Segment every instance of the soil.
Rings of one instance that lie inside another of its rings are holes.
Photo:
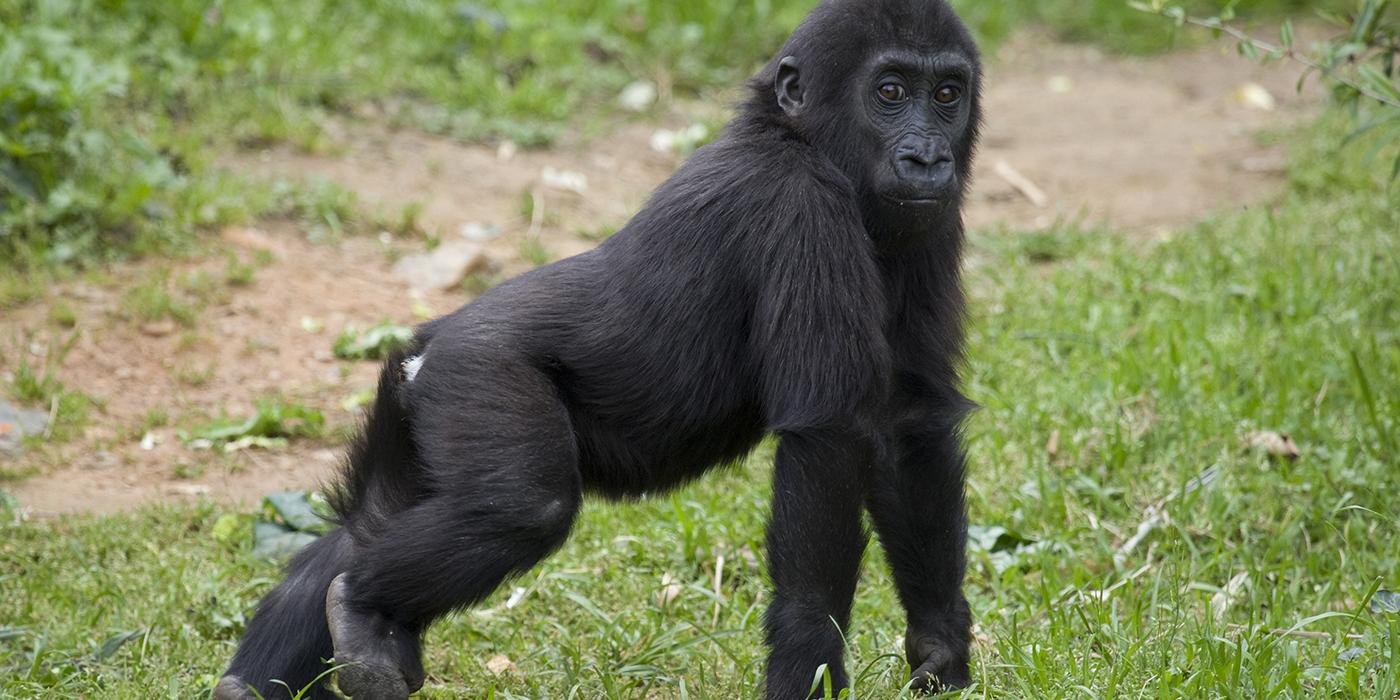
[[[57,371],[62,382],[101,400],[83,436],[0,462],[4,471],[36,475],[3,485],[35,517],[127,510],[147,503],[205,499],[244,505],[283,488],[313,487],[334,473],[342,440],[296,441],[282,450],[245,450],[228,456],[187,448],[177,433],[216,416],[249,414],[255,400],[273,395],[324,410],[337,436],[354,427],[358,414],[341,406],[347,398],[374,385],[376,364],[335,360],[329,351],[336,334],[345,326],[417,322],[425,312],[444,313],[470,299],[464,291],[414,293],[391,271],[396,257],[423,249],[424,241],[360,235],[316,244],[294,223],[225,230],[207,253],[185,261],[146,261],[119,266],[96,279],[58,283],[39,302],[0,312],[1,367],[13,369],[19,352],[40,364],[58,337],[48,309],[61,301],[77,313],[78,340]],[[1216,49],[1142,59],[1110,58],[1093,49],[1026,39],[1005,48],[987,74],[986,123],[975,183],[966,214],[970,226],[985,230],[1044,228],[1061,221],[1107,224],[1126,235],[1156,237],[1197,220],[1209,212],[1266,203],[1280,191],[1287,152],[1285,138],[1267,138],[1306,118],[1319,102],[1317,94],[1295,95],[1296,71],[1287,66],[1259,67]],[[659,116],[627,123],[600,137],[574,140],[547,151],[515,151],[360,123],[340,127],[343,150],[327,156],[277,149],[237,155],[226,166],[253,177],[326,178],[388,215],[419,204],[421,227],[446,239],[473,224],[498,227],[500,236],[483,244],[501,276],[529,269],[520,248],[532,236],[556,259],[592,247],[597,232],[620,227],[681,159],[649,147],[656,128],[682,128],[713,105],[670,105]],[[200,273],[221,281],[229,254],[248,261],[261,249],[273,258],[247,285],[219,287],[188,328],[135,321],[122,299],[161,269],[178,281]],[[588,178],[584,194],[545,184],[545,168],[580,173]],[[1260,85],[1278,102],[1272,111],[1247,104],[1237,96],[1246,82]],[[1005,177],[1016,172],[1046,197],[1039,207]],[[536,202],[532,217],[522,215],[522,200],[528,192]]]

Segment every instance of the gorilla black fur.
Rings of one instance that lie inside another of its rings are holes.
[[[334,501],[342,526],[293,560],[286,580],[263,600],[215,697],[225,700],[286,695],[274,678],[299,690],[336,660],[341,690],[359,699],[404,698],[423,684],[419,639],[433,619],[483,599],[506,580],[533,567],[565,541],[586,493],[626,499],[666,491],[746,454],[766,432],[779,436],[767,554],[775,593],[765,621],[770,653],[766,694],[771,699],[806,698],[816,668],[827,663],[839,688],[847,685],[841,646],[867,538],[861,509],[870,512],[907,614],[907,656],[919,688],[967,685],[970,613],[960,590],[965,567],[964,461],[957,430],[970,405],[958,390],[964,302],[960,286],[961,213],[979,121],[980,63],[968,32],[943,0],[829,0],[816,9],[751,85],[751,95],[719,141],[698,151],[624,228],[596,249],[510,280],[459,311],[420,327],[409,351],[387,362],[368,424],[354,445]],[[312,697],[334,697],[320,685]]]

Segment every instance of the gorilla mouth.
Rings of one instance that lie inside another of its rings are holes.
[[[902,206],[923,206],[939,204],[945,201],[944,197],[933,195],[896,195],[888,194],[881,197],[888,202]]]

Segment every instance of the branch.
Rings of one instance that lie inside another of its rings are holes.
[[[1393,108],[1400,109],[1400,100],[1374,90],[1299,52],[1292,46],[1282,47],[1255,38],[1243,31],[1218,19],[1205,19],[1184,15],[1170,14],[1160,9],[1155,9],[1156,13],[1167,18],[1195,26],[1222,32],[1241,42],[1246,43],[1261,51],[1291,60],[1308,68],[1316,71],[1328,79],[1346,86],[1354,90],[1359,94]]]

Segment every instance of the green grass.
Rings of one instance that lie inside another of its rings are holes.
[[[967,390],[983,407],[969,423],[971,519],[1013,533],[992,550],[973,548],[967,589],[979,626],[973,697],[1102,698],[1393,698],[1400,689],[1400,617],[1367,610],[1377,588],[1400,589],[1400,451],[1400,267],[1394,254],[1400,233],[1400,193],[1362,160],[1329,152],[1339,131],[1322,127],[1303,138],[1289,191],[1276,207],[1220,216],[1151,246],[1110,231],[1066,227],[1045,233],[983,232],[974,235],[968,275],[974,298]],[[428,641],[429,698],[755,698],[762,672],[761,615],[768,589],[761,563],[771,445],[739,467],[675,494],[634,505],[589,504],[568,547],[515,584],[526,591],[518,606],[505,607],[510,589],[434,628]],[[7,526],[0,543],[0,697],[203,697],[228,658],[254,604],[276,579],[276,567],[251,560],[249,543],[225,544],[213,531],[221,511],[208,507]],[[877,548],[872,548],[858,596],[849,652],[858,698],[895,698],[907,671],[895,653],[903,621]],[[1268,457],[1247,447],[1256,430],[1287,431],[1302,449],[1296,462]],[[485,666],[497,654],[520,669],[496,677]],[[1130,552],[1122,547],[1146,523],[1157,522]]]
[[[89,419],[92,406],[98,402],[91,396],[68,387],[57,377],[58,369],[79,338],[77,332],[61,336],[56,334],[49,338],[47,355],[40,362],[22,347],[14,349],[15,360],[11,361],[6,353],[0,353],[0,366],[8,369],[8,386],[0,383],[0,390],[21,405],[48,412],[50,420],[45,433],[41,435],[26,435],[24,441],[32,447],[47,442],[61,443],[80,436]],[[19,470],[12,469],[6,462],[0,460],[0,481],[26,476],[33,467],[23,467]]]
[[[293,214],[320,221],[317,232],[337,234],[353,222],[354,203],[335,191],[291,197],[275,186],[241,181],[212,167],[217,154],[283,142],[313,152],[337,147],[325,124],[334,119],[381,121],[468,139],[511,138],[525,145],[546,144],[580,118],[614,117],[614,97],[629,82],[646,78],[687,96],[738,84],[775,49],[811,6],[813,0],[730,0],[684,4],[666,0],[581,0],[472,3],[438,0],[408,2],[231,0],[0,0],[0,265],[29,272],[186,247],[199,230],[258,216]],[[1148,52],[1168,48],[1173,34],[1166,21],[1126,8],[1126,0],[960,0],[956,2],[988,50],[1016,27],[1042,22],[1062,37],[1099,43],[1119,51]],[[1301,0],[1246,0],[1240,9],[1257,13],[1297,11],[1315,4]],[[0,303],[19,303],[30,297],[22,285],[0,285]],[[1201,11],[1215,6],[1210,0],[1194,0]]]

